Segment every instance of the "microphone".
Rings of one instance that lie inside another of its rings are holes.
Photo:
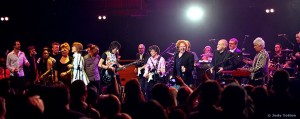
[[[210,42],[213,41],[217,40],[215,39],[209,39]]]
[[[278,34],[279,38],[281,36],[286,36],[286,34]]]
[[[78,52],[87,52],[89,50],[87,49],[83,49],[85,50],[81,50]]]
[[[249,35],[245,35],[245,37],[249,37]]]

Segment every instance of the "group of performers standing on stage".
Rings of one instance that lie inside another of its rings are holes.
[[[99,54],[99,49],[97,45],[89,44],[86,50],[83,50],[83,45],[78,42],[74,42],[71,47],[66,43],[60,44],[56,42],[52,43],[52,48],[44,47],[42,53],[42,57],[37,57],[34,46],[29,46],[28,49],[29,55],[25,55],[25,53],[20,51],[21,47],[20,41],[15,41],[13,45],[14,50],[7,54],[6,67],[1,65],[1,72],[9,73],[12,88],[19,90],[23,90],[26,83],[32,83],[42,81],[48,81],[53,82],[60,81],[64,83],[68,86],[76,80],[82,80],[86,85],[91,84],[98,88],[99,92],[103,92],[101,85],[105,84],[110,85],[112,81],[120,85],[120,80],[115,73],[121,69],[125,69],[126,67],[118,63],[119,56],[118,56],[121,45],[118,41],[112,41],[109,47],[100,57]],[[270,73],[268,69],[273,70],[279,67],[282,68],[300,65],[300,33],[296,33],[296,38],[297,44],[293,50],[282,50],[282,46],[279,44],[275,44],[275,54],[270,57],[268,53],[265,49],[265,42],[262,38],[258,37],[253,41],[254,48],[257,53],[253,60],[245,59],[242,50],[238,49],[238,40],[233,38],[228,41],[224,39],[218,40],[217,49],[213,52],[211,46],[207,46],[203,49],[203,53],[200,58],[200,61],[207,61],[211,64],[208,71],[210,71],[213,75],[209,78],[218,80],[222,78],[222,72],[228,70],[238,70],[251,72],[250,83],[254,85],[263,85],[267,80]],[[138,75],[143,93],[151,97],[151,87],[158,82],[167,83],[169,79],[165,78],[167,73],[171,73],[172,77],[181,77],[187,85],[192,86],[196,77],[193,76],[194,68],[199,66],[199,60],[196,53],[190,51],[191,45],[189,41],[185,40],[178,40],[176,43],[176,51],[173,57],[174,62],[172,72],[166,72],[166,63],[165,58],[160,55],[160,48],[156,45],[149,46],[149,55],[144,44],[139,44],[138,47],[136,67],[134,71]],[[84,57],[81,53],[85,51],[89,52]],[[69,56],[70,49],[74,56]],[[8,69],[3,71],[3,67]],[[103,78],[103,74],[108,76]],[[273,69],[272,67],[277,67]]]

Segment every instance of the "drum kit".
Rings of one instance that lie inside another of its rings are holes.
[[[292,56],[293,50],[291,49],[284,49],[280,51],[284,54],[286,55],[275,55],[270,61],[269,65],[268,69],[269,67],[270,76],[272,77],[275,71],[281,69],[283,69],[289,72],[290,76],[290,77],[294,77],[296,73],[295,67],[294,66],[294,62],[292,60]]]

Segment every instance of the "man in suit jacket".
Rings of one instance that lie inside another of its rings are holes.
[[[179,76],[183,78],[184,82],[190,86],[192,85],[193,79],[192,72],[194,68],[194,55],[190,52],[187,51],[187,47],[188,45],[185,40],[178,40],[176,44],[177,50],[178,48],[178,53],[176,53],[174,59],[173,76]]]
[[[251,81],[250,79],[249,83],[255,86],[261,86],[265,84],[268,80],[268,66],[269,56],[268,52],[264,49],[265,47],[265,42],[261,37],[257,37],[253,42],[254,48],[257,53],[252,62],[250,61],[247,62],[253,65],[251,67],[245,70],[247,70],[251,72]],[[246,69],[242,69],[240,70],[244,70]]]
[[[230,51],[226,50],[228,43],[225,39],[220,39],[217,46],[217,51],[215,51],[213,55],[212,62],[211,62],[213,67],[210,69],[213,74],[213,79],[218,80],[222,78],[222,71],[227,70],[233,70],[234,68],[234,64],[232,60],[233,59],[232,55],[233,55]]]
[[[238,44],[238,40],[235,38],[231,38],[229,41],[229,51],[234,54],[233,62],[234,64],[234,68],[232,69],[240,68],[244,66],[245,64],[243,61],[243,57],[242,52],[241,50],[237,48]]]
[[[145,93],[147,85],[146,82],[147,84],[147,82],[145,77],[143,77],[144,71],[145,73],[145,68],[147,61],[150,56],[148,53],[145,53],[145,45],[143,44],[139,44],[138,47],[138,53],[136,55],[136,60],[140,60],[139,61],[135,66],[134,72],[137,73],[138,78],[140,83],[143,94],[145,95],[146,91]]]

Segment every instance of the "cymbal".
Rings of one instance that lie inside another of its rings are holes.
[[[282,52],[293,52],[293,50],[291,49],[283,49]]]
[[[251,54],[249,53],[242,53],[243,56],[249,56]]]

